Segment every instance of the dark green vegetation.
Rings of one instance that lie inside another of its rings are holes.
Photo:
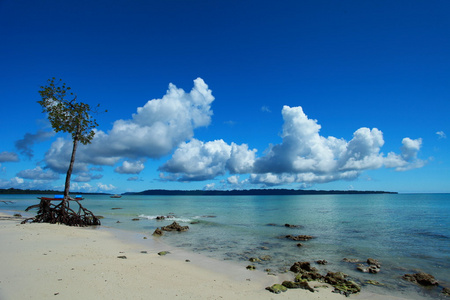
[[[31,194],[36,195],[34,194],[45,195],[51,195],[62,194],[63,192],[64,191],[44,190],[40,190],[20,189],[11,188],[7,189],[0,189],[0,194]],[[74,194],[87,195],[105,195],[108,193],[92,193],[74,192]]]
[[[210,196],[219,195],[228,195],[232,196],[234,195],[238,196],[245,195],[305,195],[328,194],[397,194],[396,192],[374,191],[355,191],[351,190],[345,191],[333,190],[329,191],[321,190],[304,190],[282,189],[251,189],[249,190],[148,190],[140,192],[134,193],[124,193],[130,195],[206,195]]]
[[[221,195],[239,196],[246,195],[307,195],[324,194],[322,195],[331,194],[398,194],[397,192],[377,191],[355,191],[351,190],[347,191],[332,190],[328,191],[324,190],[304,190],[282,189],[261,189],[239,190],[164,190],[148,190],[140,192],[129,192],[121,194],[123,195],[204,195],[208,196]],[[47,190],[33,190],[25,189],[27,190],[10,188],[8,189],[0,189],[0,194],[61,194],[61,191]],[[75,192],[73,193],[84,195],[109,195],[109,193],[93,193]]]

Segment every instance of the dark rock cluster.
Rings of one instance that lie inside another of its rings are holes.
[[[313,281],[320,281],[328,283],[334,287],[336,292],[343,294],[347,296],[351,294],[360,292],[362,287],[354,281],[347,278],[349,276],[341,272],[329,272],[324,276],[319,273],[319,271],[308,262],[296,262],[291,266],[290,271],[296,273],[294,281],[285,281],[280,285],[288,289],[297,288],[306,289],[314,293],[314,289],[310,286],[308,282]],[[275,285],[265,288],[274,293],[279,293],[284,290],[278,285]],[[320,262],[324,262],[322,259]]]
[[[439,285],[438,281],[431,275],[423,272],[418,272],[420,273],[411,274],[407,274],[403,275],[403,279],[420,285],[425,286],[435,286]]]
[[[178,224],[178,223],[174,221],[172,224],[167,226],[161,227],[161,230],[166,231],[174,231],[183,232],[189,230],[189,226],[182,226]]]

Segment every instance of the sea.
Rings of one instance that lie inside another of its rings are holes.
[[[102,226],[119,229],[132,234],[141,233],[150,237],[156,228],[168,225],[175,221],[184,226],[190,226],[187,232],[168,232],[159,239],[170,246],[243,266],[253,265],[258,269],[278,274],[287,272],[296,261],[308,261],[322,273],[342,271],[362,285],[362,289],[367,292],[401,297],[409,299],[447,299],[441,293],[443,287],[450,287],[450,194],[341,194],[337,195],[228,196],[159,196],[125,195],[118,199],[111,198],[107,195],[86,195],[82,204],[96,215],[102,216]],[[0,195],[0,211],[18,212],[26,216],[25,208],[38,202],[37,195]],[[403,280],[401,276],[422,271],[433,275],[440,283],[439,287],[425,288]],[[345,258],[365,263],[368,258],[377,259],[381,265],[381,270],[378,274],[362,273],[356,269],[357,263],[345,262]],[[295,241],[288,239],[287,235],[309,235],[315,237],[307,241]],[[271,258],[258,262],[249,262],[250,258]],[[317,260],[327,260],[327,265],[316,264]],[[382,285],[368,284],[369,280],[376,281]],[[163,220],[157,220],[158,216],[170,217]]]

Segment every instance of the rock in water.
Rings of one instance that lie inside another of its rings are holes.
[[[181,226],[176,222],[174,221],[171,225],[165,226],[161,228],[161,230],[168,231],[177,231],[181,232],[186,231],[190,228],[187,226]]]
[[[419,272],[421,273],[409,274],[405,274],[402,278],[409,281],[419,284],[423,286],[436,286],[439,284],[437,280],[431,275],[423,272]]]
[[[157,228],[153,233],[152,235],[157,236],[162,236],[164,234],[160,228]]]
[[[295,236],[291,235],[287,235],[284,237],[295,241],[307,241],[314,238],[313,236],[307,235],[301,235]]]

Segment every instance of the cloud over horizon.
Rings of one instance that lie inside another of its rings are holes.
[[[316,120],[309,119],[301,107],[294,107],[284,106],[282,110],[283,121],[282,143],[270,146],[262,157],[255,158],[256,150],[249,150],[246,144],[239,146],[233,143],[229,145],[222,140],[204,143],[195,139],[187,143],[181,144],[170,160],[163,165],[160,170],[169,174],[161,174],[161,178],[168,180],[191,181],[213,179],[224,174],[251,174],[247,183],[271,186],[293,183],[309,184],[329,182],[339,180],[351,180],[357,178],[363,171],[385,167],[401,171],[422,167],[426,162],[417,159],[417,154],[421,147],[422,140],[406,138],[402,140],[401,154],[389,153],[386,157],[381,151],[384,141],[382,132],[376,128],[371,129],[363,127],[355,131],[351,140],[347,141],[333,137],[324,137],[319,134],[321,127]],[[242,184],[236,177],[230,177],[228,184]]]
[[[211,104],[214,100],[211,91],[201,78],[197,78],[191,91],[188,93],[170,83],[166,94],[160,99],[149,100],[143,107],[138,107],[136,112],[131,119],[124,120],[120,119],[114,122],[112,129],[107,132],[97,130],[91,144],[81,145],[78,149],[74,172],[86,172],[89,164],[113,166],[121,160],[131,159],[136,160],[148,158],[159,158],[168,154],[181,143],[192,138],[196,128],[210,125],[212,113]],[[72,141],[58,138],[47,152],[45,159],[48,167],[57,172],[63,173],[67,170],[68,162],[72,149]],[[117,173],[138,174],[145,167],[142,163],[138,165],[134,162],[133,169],[129,161],[124,161],[122,166],[115,169]]]

